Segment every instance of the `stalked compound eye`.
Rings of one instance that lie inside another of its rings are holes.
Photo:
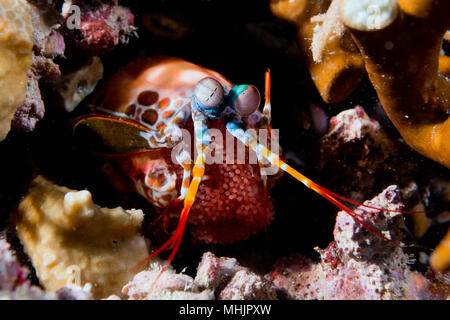
[[[204,107],[209,108],[213,108],[217,106],[222,102],[224,95],[224,90],[222,86],[215,78],[208,77],[199,81],[196,85],[194,91],[194,96],[200,104]]]
[[[243,117],[247,117],[253,113],[258,109],[260,102],[260,94],[258,90],[255,86],[251,85],[241,85],[239,86],[235,86],[231,91],[235,93],[235,97],[231,102],[233,107],[238,114]]]

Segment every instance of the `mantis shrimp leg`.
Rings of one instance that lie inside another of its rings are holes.
[[[169,265],[173,259],[181,243],[184,232],[191,207],[194,203],[197,192],[204,175],[205,167],[206,150],[209,144],[209,137],[207,134],[206,120],[202,118],[194,120],[194,125],[196,148],[198,154],[192,170],[192,178],[184,196],[184,206],[179,218],[179,222],[173,234],[159,249],[155,251],[145,259],[138,264],[134,269],[138,268],[150,260],[164,250],[171,250],[169,258],[156,279],[155,279],[154,284],[156,283],[160,276]]]

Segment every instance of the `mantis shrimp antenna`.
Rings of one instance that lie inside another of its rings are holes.
[[[371,209],[390,212],[414,214],[415,213],[424,213],[420,212],[399,210],[392,210],[366,205],[339,195],[317,184],[280,159],[279,155],[272,152],[264,146],[258,143],[255,138],[249,135],[241,128],[234,127],[229,129],[232,134],[260,156],[268,160],[273,165],[284,171],[302,183],[308,188],[314,191],[329,201],[348,214],[356,221],[366,228],[368,230],[398,247],[403,248],[402,246],[384,236],[378,231],[366,224],[360,219],[363,217],[352,210],[338,200]],[[265,80],[265,107],[270,108],[270,70],[267,70]]]

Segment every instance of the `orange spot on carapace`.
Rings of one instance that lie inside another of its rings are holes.
[[[158,103],[158,108],[164,110],[162,109],[166,109],[170,104],[170,98],[167,98],[167,97],[163,99]]]
[[[174,111],[172,110],[168,111],[167,111],[162,114],[162,117],[166,119],[171,117],[174,113]]]

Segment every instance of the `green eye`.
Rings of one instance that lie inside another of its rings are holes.
[[[259,106],[260,102],[260,94],[258,90],[255,86],[251,85],[246,85],[243,89],[240,85],[242,91],[237,95],[233,102],[233,106],[236,111],[240,116],[245,117],[249,116],[257,110]]]

